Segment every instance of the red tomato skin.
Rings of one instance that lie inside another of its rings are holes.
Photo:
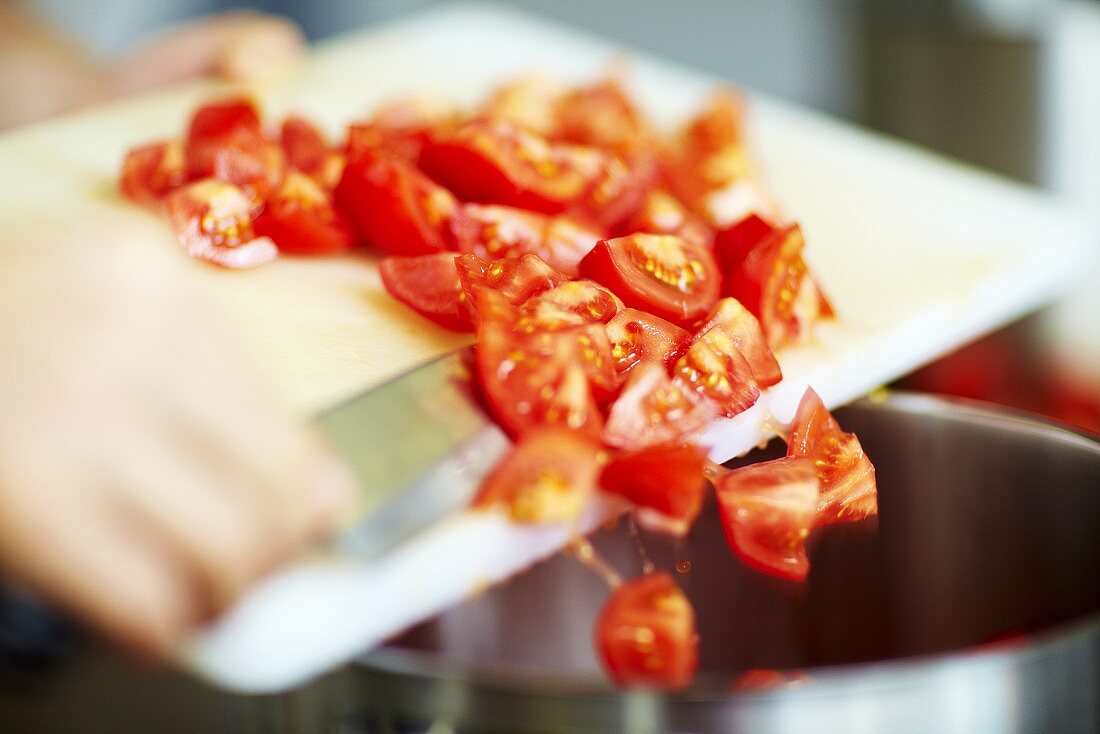
[[[653,188],[648,194],[638,210],[627,222],[616,229],[616,236],[625,236],[638,232],[677,235],[700,246],[711,247],[715,236],[708,226],[689,211],[682,203],[666,190]]]
[[[230,148],[255,154],[264,142],[259,113],[255,105],[250,99],[239,97],[206,104],[196,110],[191,119],[186,137],[186,148],[189,176],[193,178],[200,178],[214,175],[215,160],[220,152]]]
[[[500,259],[489,262],[468,254],[459,256],[455,261],[458,274],[468,298],[472,299],[472,289],[475,285],[487,287],[504,295],[512,306],[518,306],[537,295],[566,282],[566,277],[555,271],[535,255],[525,255],[519,258]]]
[[[468,303],[457,274],[452,253],[438,253],[414,257],[392,257],[383,259],[379,264],[379,270],[384,287],[395,298],[442,327],[459,332],[468,332],[474,330]]]
[[[720,299],[706,321],[696,333],[701,336],[711,329],[716,328],[723,330],[749,365],[754,380],[762,389],[776,384],[782,380],[781,368],[766,340],[759,322],[737,299],[727,298]]]
[[[753,214],[741,220],[732,226],[716,233],[714,239],[714,253],[722,273],[728,273],[740,267],[750,252],[776,232],[775,227],[759,214]]]
[[[250,219],[250,201],[237,186],[213,179],[206,179],[176,190],[166,199],[166,212],[180,242],[190,256],[227,268],[238,269],[254,267],[274,259],[278,253],[277,246],[267,237],[256,238]]]
[[[542,427],[522,437],[513,449],[488,475],[473,502],[474,509],[503,509],[513,522],[526,523],[563,522],[574,519],[595,487],[600,449],[599,444],[591,439],[566,428],[556,427]]]
[[[651,509],[674,522],[682,534],[690,528],[701,508],[706,484],[702,474],[707,454],[700,447],[684,443],[655,445],[631,452],[624,452],[615,456],[601,473],[600,486],[606,491],[622,496],[640,508]]]
[[[517,331],[528,333],[539,331],[552,331],[575,326],[606,323],[618,312],[619,301],[614,295],[590,281],[579,280],[562,283],[527,300],[519,310],[519,320],[516,325]]]
[[[433,182],[405,161],[377,151],[366,151],[349,161],[334,191],[335,200],[366,244],[389,255],[410,256],[429,254],[449,249],[448,221],[458,205],[451,193]]]
[[[717,405],[699,394],[690,386],[677,379],[670,378],[664,368],[651,362],[642,362],[632,369],[625,385],[610,409],[603,435],[604,442],[609,446],[625,450],[637,450],[658,444],[693,441],[717,416],[720,410]]]
[[[667,367],[682,355],[690,341],[691,335],[685,330],[652,314],[630,308],[623,308],[608,321],[607,331],[619,373],[625,375],[638,364],[644,361],[655,362]]]
[[[286,156],[288,165],[314,178],[322,174],[331,152],[330,147],[321,132],[306,118],[296,115],[290,115],[283,122],[280,133],[280,141]]]
[[[821,485],[815,524],[819,526],[858,521],[877,514],[877,486],[874,466],[864,453],[857,437],[853,434],[843,432],[816,392],[809,388],[801,400],[792,423],[787,456],[813,459]]]
[[[655,573],[621,584],[612,594],[599,613],[594,632],[596,650],[605,670],[618,685],[667,691],[681,690],[691,685],[698,663],[698,637],[695,626],[695,614],[689,601],[668,573]]]
[[[270,237],[283,253],[299,255],[333,255],[349,250],[354,245],[354,235],[342,214],[334,208],[329,196],[311,179],[296,171],[290,171],[279,189],[269,197],[261,213],[255,218],[254,229],[258,235]]]
[[[602,241],[580,262],[580,270],[583,275],[605,286],[622,299],[627,306],[652,313],[663,319],[682,325],[693,323],[706,314],[718,299],[720,284],[720,275],[713,257],[708,250],[673,235],[636,234],[631,236]],[[646,248],[661,250],[668,247],[675,257],[684,259],[673,272],[647,254]],[[648,274],[654,267],[666,277],[691,278],[694,285],[689,292]],[[684,267],[691,273],[684,275]]]
[[[714,483],[722,525],[729,546],[743,562],[762,573],[793,581],[804,581],[810,566],[803,542],[814,524],[817,508],[819,485],[812,461],[803,457],[787,457],[730,470]]]
[[[125,156],[119,182],[120,190],[126,197],[143,206],[152,207],[158,206],[167,194],[183,185],[187,179],[186,161],[183,146],[179,141],[163,141],[131,149]]]

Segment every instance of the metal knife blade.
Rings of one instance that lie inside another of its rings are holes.
[[[489,418],[469,390],[468,349],[435,360],[353,398],[319,416],[319,426],[358,477],[359,499],[347,530],[337,537],[333,550],[366,560],[380,556],[436,521],[467,507],[484,476],[508,447],[507,437]]]

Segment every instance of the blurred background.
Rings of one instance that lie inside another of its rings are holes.
[[[1100,208],[1100,0],[933,0],[902,2],[863,0],[683,0],[672,2],[616,0],[503,0],[502,4],[529,10],[622,42],[624,46],[671,58],[722,76],[748,88],[810,106],[1059,193],[1095,216]],[[1062,304],[994,335],[902,381],[903,386],[982,399],[1042,413],[1093,431],[1100,431],[1100,277],[1084,278],[1082,287]],[[169,25],[223,10],[246,8],[284,14],[298,23],[311,42],[428,7],[436,0],[257,0],[253,2],[178,0],[157,3],[132,0],[25,0],[25,5],[104,58],[119,55]]]

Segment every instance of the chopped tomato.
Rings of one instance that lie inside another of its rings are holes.
[[[488,262],[473,255],[461,255],[455,261],[459,277],[468,297],[472,296],[471,290],[475,286],[485,286],[502,294],[514,307],[522,304],[532,297],[566,282],[566,278],[554,270],[535,255],[525,255],[519,258],[509,259],[501,259]]]
[[[563,426],[595,438],[599,438],[603,421],[593,395],[578,341],[564,334],[560,339],[551,338],[563,333],[541,334],[539,339],[524,338],[514,333],[510,327],[492,319],[482,319],[479,326],[476,356],[477,376],[487,404],[500,425],[511,435],[517,436],[548,424]]]
[[[477,116],[487,118],[504,120],[518,127],[548,138],[553,135],[557,126],[557,108],[563,93],[563,86],[540,76],[527,76],[519,78],[496,89],[479,109]]]
[[[656,512],[666,520],[660,527],[679,535],[686,533],[698,514],[702,504],[705,485],[703,470],[706,454],[701,448],[690,444],[674,443],[655,445],[631,452],[624,452],[614,457],[601,473],[600,485],[604,490],[623,496],[638,507]]]
[[[718,405],[725,416],[730,417],[742,412],[755,404],[760,394],[759,387],[753,376],[753,369],[739,350],[730,333],[723,328],[713,327],[698,334],[674,367],[673,373],[686,384]]]
[[[625,374],[643,361],[653,362],[666,366],[679,357],[688,345],[690,334],[679,327],[660,318],[636,309],[623,308],[607,324],[607,333],[612,346],[612,352],[619,374]]]
[[[256,233],[273,239],[281,252],[304,255],[323,255],[343,252],[351,248],[354,242],[353,235],[344,217],[335,209],[328,193],[321,189],[315,181],[303,173],[293,170],[287,174],[279,188],[268,198],[263,210],[255,219],[254,226]]]
[[[552,217],[507,206],[495,205],[465,204],[462,208],[463,216],[455,218],[453,226],[455,238],[460,250],[488,259],[520,256],[524,254],[537,254],[553,268],[569,276],[577,276],[579,262],[601,238],[600,234],[565,216]]]
[[[581,368],[597,401],[603,403],[617,393],[621,383],[615,367],[605,329],[597,322],[557,331],[537,331],[525,337],[526,346],[532,353],[544,355],[545,359],[553,359],[558,362],[566,361]]]
[[[789,674],[779,670],[762,668],[753,668],[745,671],[734,680],[730,687],[730,692],[749,691],[763,691],[803,685],[811,680],[805,672],[798,670],[793,671]]]
[[[615,682],[622,686],[670,690],[680,690],[691,684],[698,662],[698,637],[696,632],[694,611],[688,599],[667,573],[656,573],[626,582],[614,591],[599,613],[595,630],[595,645],[604,668]]]
[[[289,166],[315,178],[322,175],[331,154],[330,147],[319,130],[310,122],[304,118],[296,115],[290,115],[284,121],[281,127],[280,140]]]
[[[167,213],[180,242],[191,256],[228,268],[246,268],[262,264],[276,258],[278,251],[274,243],[267,237],[256,238],[250,218],[251,202],[238,187],[218,180],[206,179],[179,189],[169,196],[166,203]]]
[[[607,290],[590,281],[579,280],[562,283],[528,300],[523,306],[517,327],[519,331],[551,330],[592,323],[607,323],[619,309],[618,299]]]
[[[703,316],[717,301],[720,285],[718,268],[709,250],[676,236],[638,233],[630,236],[601,241],[580,263],[582,274],[604,285],[621,298],[627,306],[649,312],[678,324],[691,323]]]
[[[730,90],[713,96],[701,113],[686,125],[680,134],[672,163],[668,168],[669,178],[677,195],[694,210],[705,217],[710,215],[709,195],[718,190],[727,188],[752,174],[747,151],[741,140],[741,101],[738,95]]]
[[[742,219],[732,226],[716,233],[714,240],[714,251],[716,259],[723,274],[728,274],[739,269],[751,251],[766,239],[774,234],[776,228],[763,217],[758,214],[752,214]]]
[[[604,169],[606,157],[597,151],[573,146],[552,144],[539,136],[500,119],[494,120],[474,120],[435,137],[422,151],[421,165],[426,172],[449,187],[464,199],[477,202],[498,203],[550,214],[560,213],[568,206],[581,200]]]
[[[556,106],[555,137],[564,141],[621,151],[630,149],[638,145],[647,135],[645,122],[619,83],[614,78],[607,78],[593,85],[575,89],[561,97]]]
[[[472,331],[473,327],[469,311],[469,306],[459,280],[452,253],[440,253],[415,257],[392,257],[384,259],[379,263],[379,270],[384,286],[390,294],[420,314],[445,328],[457,331]]]
[[[133,201],[144,206],[154,206],[159,204],[167,194],[185,183],[187,179],[186,164],[183,145],[180,141],[171,140],[142,146],[129,151],[124,160],[119,183],[122,193]]]
[[[621,229],[621,234],[625,235],[637,232],[677,235],[697,244],[709,246],[714,237],[712,231],[700,220],[692,214],[673,196],[665,190],[656,189],[650,191],[638,211]]]
[[[416,163],[424,146],[434,129],[444,127],[448,124],[448,112],[422,99],[408,99],[397,101],[381,108],[367,121],[349,125],[346,151],[351,158],[366,150],[380,150],[412,163]]]
[[[645,204],[646,199],[657,178],[659,170],[656,160],[645,151],[635,151],[621,156],[605,155],[587,193],[577,206],[585,218],[609,229],[617,228],[636,215]]]
[[[715,308],[699,331],[702,336],[712,329],[720,329],[728,336],[738,351],[748,364],[754,381],[761,387],[769,387],[779,382],[782,378],[781,369],[765,339],[759,323],[754,316],[735,299],[727,297],[719,300]]]
[[[811,459],[820,481],[820,494],[817,505],[816,526],[858,521],[878,513],[875,467],[864,453],[857,437],[853,434],[843,432],[814,390],[808,389],[801,401],[792,424],[788,447],[788,457],[804,457]]]
[[[758,317],[770,346],[775,349],[801,341],[808,336],[814,323],[833,314],[832,309],[811,275],[802,257],[804,242],[801,230],[796,224],[775,231],[757,244],[744,258],[740,266],[727,272],[724,284],[724,293],[734,297]]]
[[[723,529],[729,546],[748,565],[764,573],[799,582],[805,578],[809,570],[809,561],[805,551],[804,542],[814,524],[817,509],[819,485],[813,461],[800,457],[787,457],[750,465],[726,472],[714,483]]]
[[[600,449],[599,444],[591,439],[565,428],[550,427],[537,430],[523,437],[512,450],[487,477],[473,503],[476,509],[503,509],[513,521],[522,523],[563,522],[575,518],[595,486]]]
[[[610,410],[603,438],[607,445],[628,450],[634,450],[657,444],[684,442],[690,440],[702,432],[718,414],[718,408],[713,402],[699,395],[688,385],[679,380],[670,378],[663,367],[650,362],[642,362],[632,369],[627,382]]]
[[[451,193],[428,178],[407,162],[379,151],[364,151],[349,161],[334,192],[335,199],[348,216],[358,233],[368,245],[388,254],[409,256],[433,253],[450,248],[449,221],[457,208],[457,202]]]
[[[280,146],[266,137],[261,130],[259,114],[254,104],[246,98],[234,98],[201,107],[192,118],[187,135],[186,148],[189,177],[194,178],[214,177],[240,187],[250,199],[254,208],[258,208],[269,192],[277,186],[285,170],[285,157]]]

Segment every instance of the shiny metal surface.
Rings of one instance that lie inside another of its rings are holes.
[[[899,395],[880,403],[864,401],[839,413],[845,429],[857,431],[879,471],[881,513],[878,523],[821,530],[811,545],[812,572],[805,588],[770,581],[736,563],[726,548],[712,508],[707,508],[692,534],[680,543],[644,534],[636,539],[624,523],[593,538],[599,552],[628,576],[640,569],[639,543],[659,569],[689,559],[692,570],[677,576],[697,609],[701,639],[701,671],[695,689],[678,697],[616,690],[605,682],[591,650],[591,626],[608,590],[592,572],[562,555],[412,631],[350,669],[278,703],[285,715],[267,720],[273,729],[355,732],[856,732],[1096,732],[1100,723],[1100,443],[1024,418],[912,395]],[[807,679],[781,690],[729,693],[733,679],[749,667],[800,670]]]
[[[488,418],[470,392],[462,362],[465,351],[442,357],[351,399],[320,416],[319,425],[339,452],[347,459],[359,481],[359,500],[353,525],[336,541],[340,549],[365,560],[381,554],[425,527],[468,506],[480,480],[509,444],[503,434]]]

